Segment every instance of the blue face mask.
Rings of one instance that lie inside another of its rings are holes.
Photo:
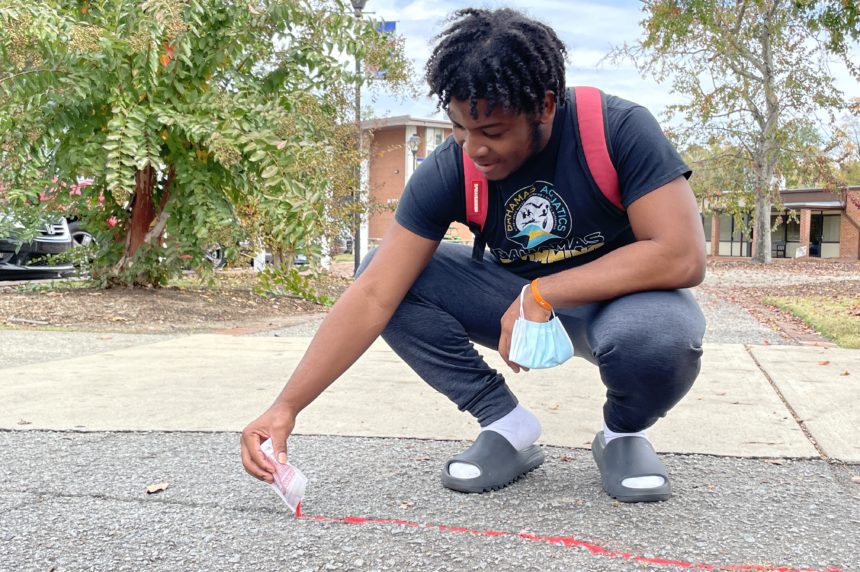
[[[528,284],[523,289],[520,296],[520,317],[516,320],[512,334],[509,360],[517,364],[530,369],[537,369],[550,368],[561,364],[574,355],[573,345],[560,320],[553,311],[550,320],[542,323],[529,321],[524,318],[523,307],[523,297]]]

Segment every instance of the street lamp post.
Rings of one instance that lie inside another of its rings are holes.
[[[412,172],[414,173],[417,167],[417,161],[416,157],[421,141],[421,137],[416,134],[412,134],[407,140],[407,145],[411,153],[412,157]]]
[[[361,168],[363,149],[363,137],[361,125],[361,60],[357,54],[355,60],[356,87],[355,100],[355,122],[357,133],[357,141],[358,163],[355,170],[355,188],[353,194],[354,207],[357,209],[361,201]],[[358,270],[361,260],[361,214],[356,210],[353,216],[353,222],[354,230],[353,237],[354,273]],[[351,0],[355,18],[361,19],[363,10],[367,4],[367,0]]]

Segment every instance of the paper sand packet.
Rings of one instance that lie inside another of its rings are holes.
[[[300,509],[301,502],[308,480],[304,474],[297,468],[288,463],[282,464],[275,459],[271,439],[268,439],[260,445],[263,452],[274,466],[276,470],[274,477],[274,482],[270,485],[293,512],[300,517]]]

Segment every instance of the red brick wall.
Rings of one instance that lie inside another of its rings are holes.
[[[395,201],[399,198],[405,185],[405,154],[409,152],[405,147],[405,126],[392,128],[375,131],[370,151],[369,187],[369,197],[372,203],[388,204],[390,200]],[[379,241],[394,218],[394,210],[379,210],[370,213],[368,237],[371,241]]]
[[[860,258],[860,230],[857,229],[860,227],[860,190],[846,192],[846,208],[841,217],[840,236],[840,257],[852,259],[856,260]]]
[[[405,144],[406,136],[405,125],[375,131],[370,150],[369,191],[371,202],[375,204],[396,204],[406,184],[405,171],[407,160],[412,160],[411,153]],[[394,211],[378,209],[370,214],[368,236],[369,240],[379,242],[390,224],[394,221]],[[420,158],[426,156],[426,127],[417,127],[416,131],[421,140],[416,156]],[[464,225],[456,225],[462,227],[459,233],[464,240],[471,240],[472,235]],[[451,133],[451,129],[445,129],[443,135],[447,138]]]
[[[800,216],[800,248],[806,247],[806,256],[809,256],[811,225],[811,209],[801,209]]]

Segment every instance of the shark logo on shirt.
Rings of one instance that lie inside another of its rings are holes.
[[[578,256],[602,247],[606,241],[600,231],[592,232],[583,237],[571,236],[572,225],[571,213],[565,201],[554,189],[552,184],[542,181],[537,181],[533,184],[522,188],[509,197],[505,202],[504,230],[507,240],[516,244],[513,248],[492,248],[493,252],[502,263],[510,263],[518,259],[538,262],[546,264]]]
[[[570,214],[566,204],[549,183],[537,181],[533,185],[520,189],[507,200],[505,206],[505,232],[508,239],[530,250],[549,240],[565,239],[570,231]]]

